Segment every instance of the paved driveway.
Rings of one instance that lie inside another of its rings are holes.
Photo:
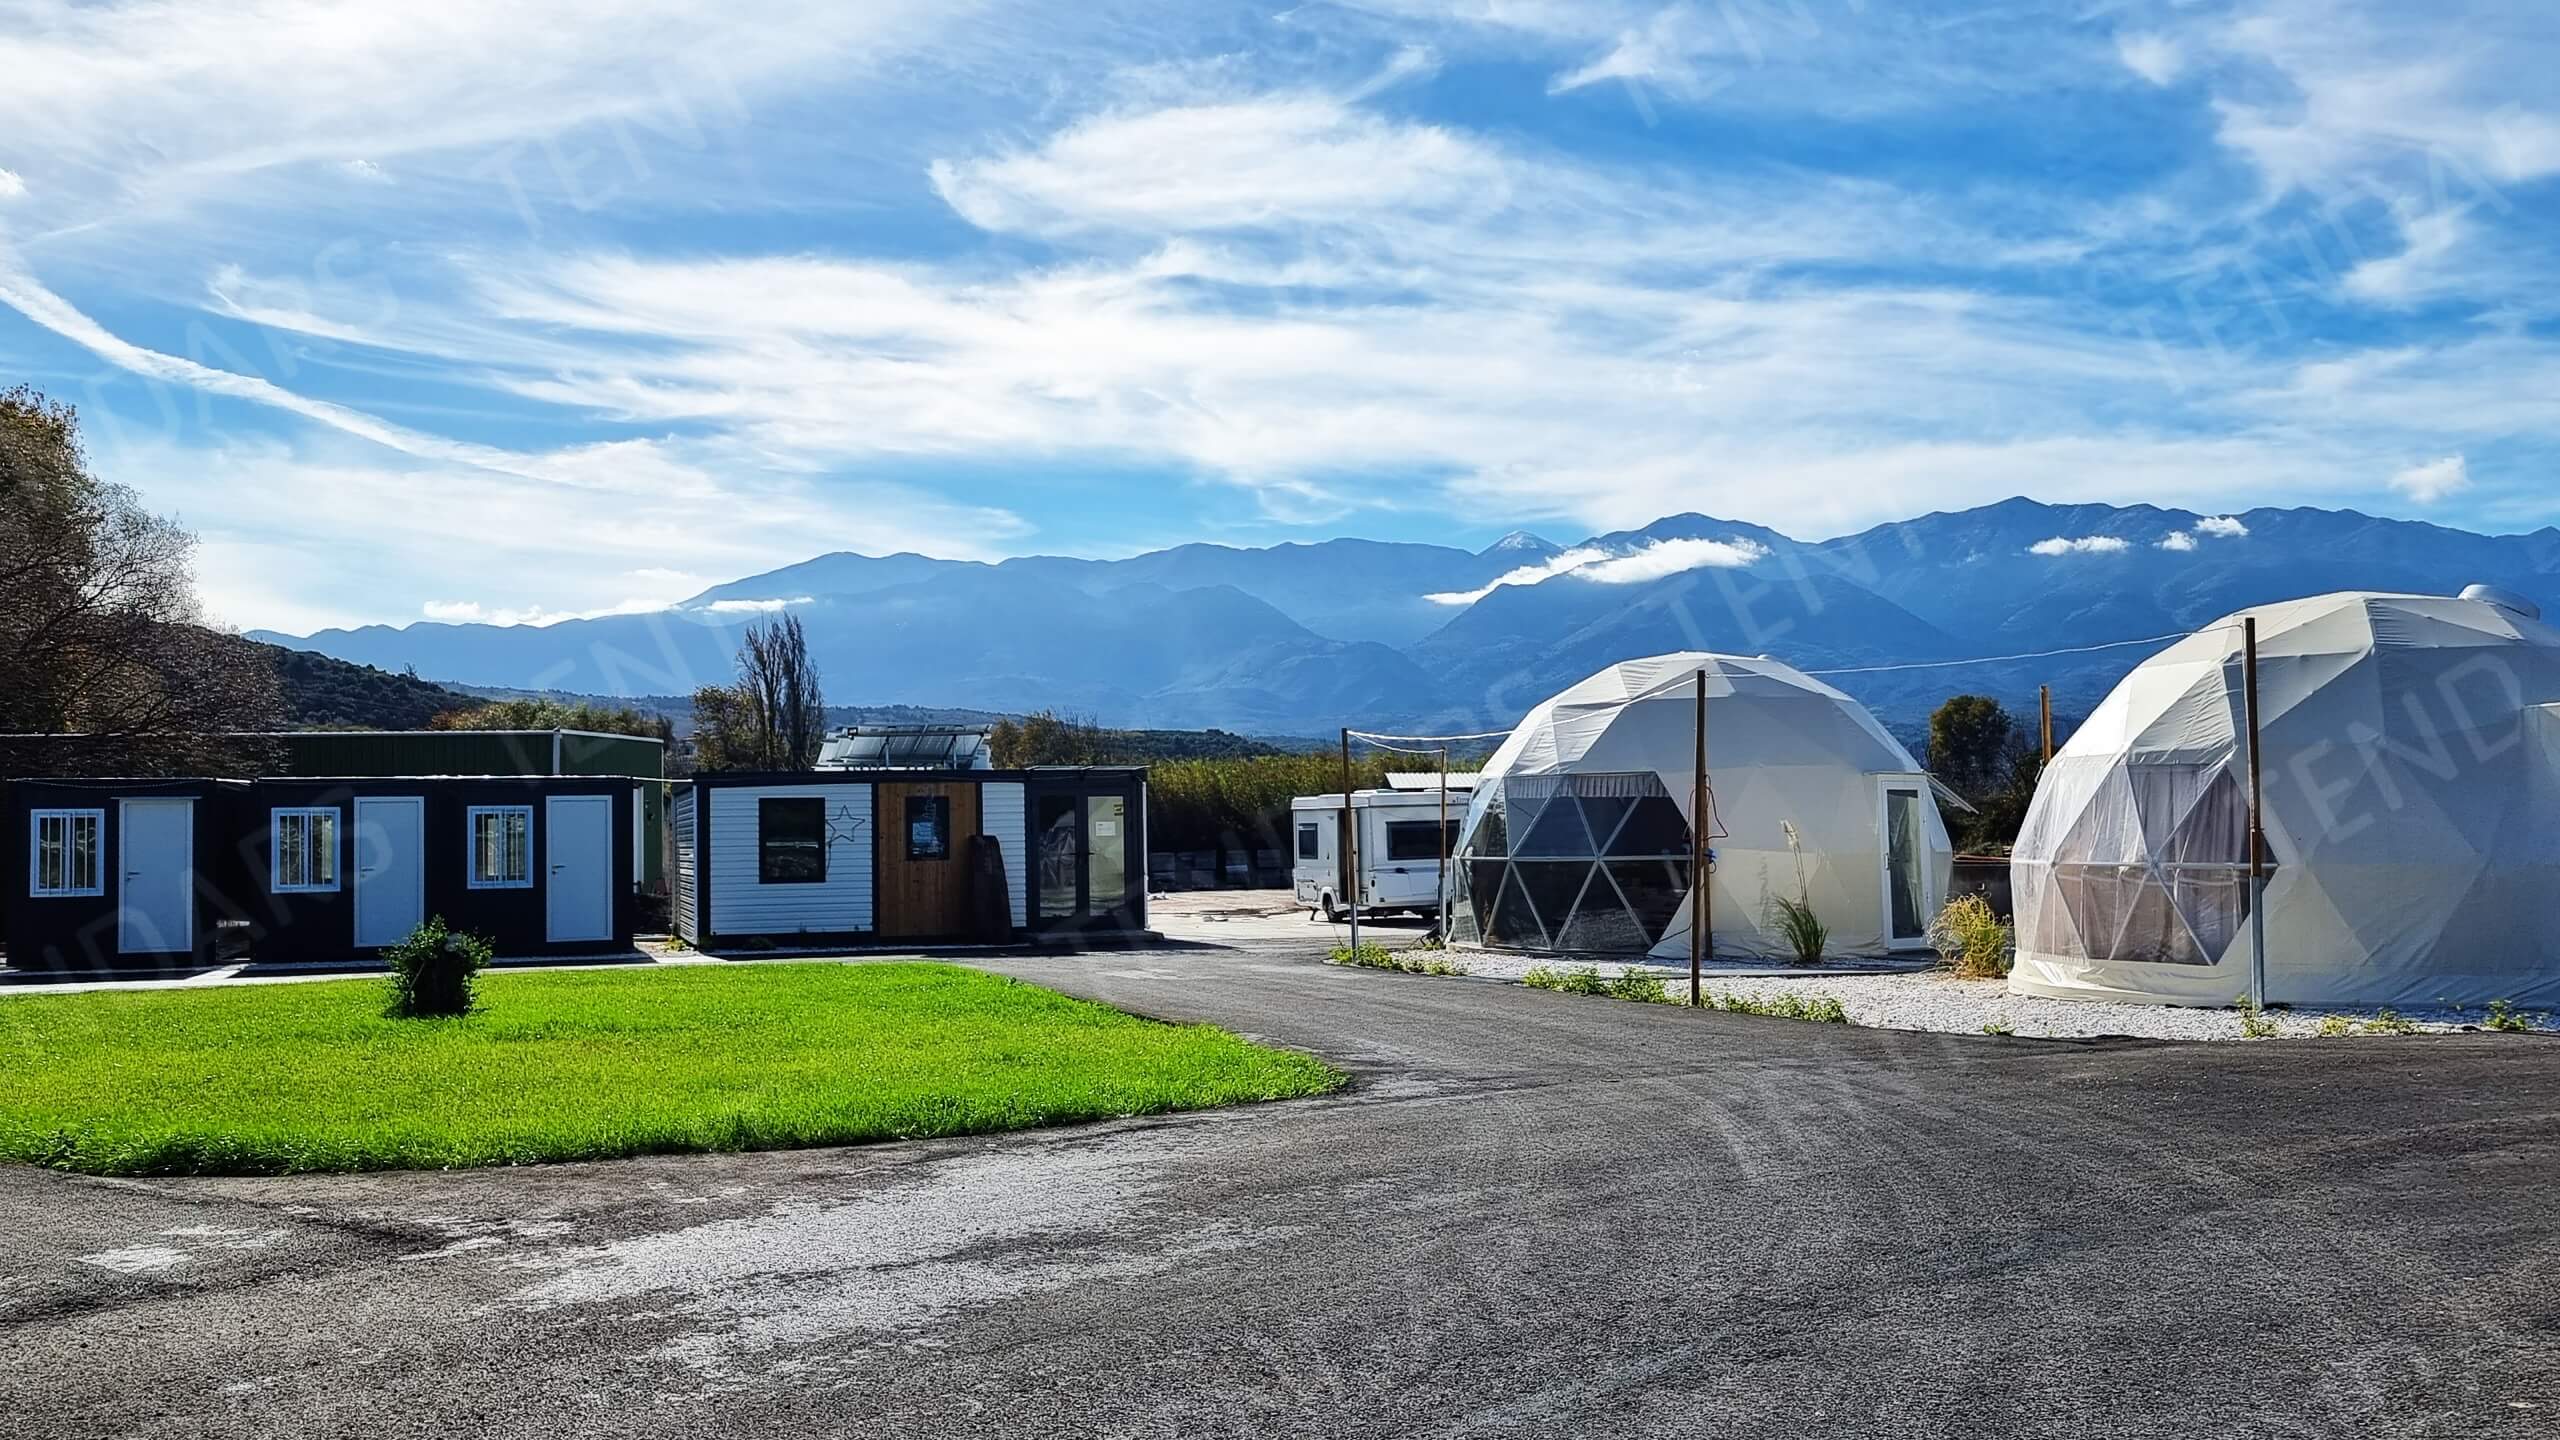
[[[35,1435],[1641,1435],[2552,1435],[2560,1410],[2560,1043],[2492,1036],[2184,1048],[1910,1036],[1574,999],[1490,984],[1332,970],[1279,940],[1248,947],[1002,962],[1023,976],[1162,1016],[1207,1018],[1335,1057],[1360,1079],[1343,1098],[976,1141],[440,1175],[122,1185],[0,1170],[0,1432]]]

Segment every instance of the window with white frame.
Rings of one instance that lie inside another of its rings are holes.
[[[340,888],[338,835],[339,811],[334,808],[280,808],[272,811],[270,880],[272,892],[283,893],[336,891]]]
[[[38,899],[103,895],[103,809],[39,810],[31,813],[30,896]]]
[[[467,881],[469,889],[528,888],[533,884],[531,847],[532,813],[531,806],[501,806],[497,807],[469,807],[467,814],[470,854]]]

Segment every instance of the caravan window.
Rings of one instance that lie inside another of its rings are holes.
[[[103,895],[102,835],[104,810],[38,810],[31,815],[31,852],[30,897],[42,898],[97,896]]]
[[[1444,841],[1450,854],[1455,852],[1458,821],[1452,820],[1446,831],[1435,821],[1392,821],[1386,826],[1387,858],[1390,862],[1438,861],[1444,853]]]
[[[528,806],[469,807],[467,812],[470,853],[467,888],[530,888],[533,882],[530,840],[533,810]]]
[[[1303,860],[1314,860],[1320,858],[1320,827],[1314,823],[1300,823],[1297,828],[1297,856]]]
[[[270,870],[271,890],[278,893],[336,892],[340,887],[338,857],[338,810],[334,808],[282,808],[271,811],[271,843]]]
[[[823,883],[826,879],[827,857],[825,800],[815,797],[765,797],[758,801],[759,883],[768,884]]]

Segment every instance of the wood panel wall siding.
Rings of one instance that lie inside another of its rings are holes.
[[[979,785],[964,783],[880,784],[877,789],[879,883],[877,900],[878,932],[883,938],[949,937],[965,934],[970,928],[970,874],[968,837],[979,833]]]

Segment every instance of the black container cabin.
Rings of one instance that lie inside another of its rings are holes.
[[[0,873],[11,887],[5,931],[9,964],[26,970],[107,971],[202,966],[213,964],[219,922],[234,915],[245,879],[228,865],[237,806],[251,788],[246,782],[206,779],[29,779],[8,783]]]

